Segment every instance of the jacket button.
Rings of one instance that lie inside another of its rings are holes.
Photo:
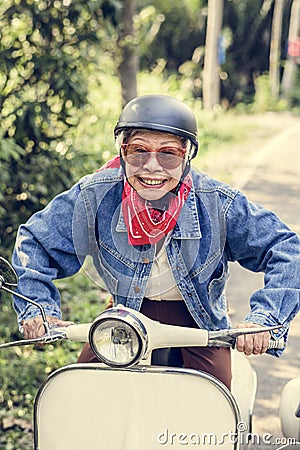
[[[135,286],[134,289],[135,292],[138,293],[142,290],[141,289],[140,286]]]
[[[150,260],[149,258],[145,257],[143,259],[143,263],[148,264],[149,264]]]

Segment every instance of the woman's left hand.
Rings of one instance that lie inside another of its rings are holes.
[[[265,353],[268,348],[270,338],[270,334],[269,330],[264,332],[244,335],[239,336],[236,341],[236,349],[241,352],[244,352],[247,356],[252,354],[256,355],[260,354]],[[239,323],[236,327],[239,328],[256,328],[260,327],[263,329],[264,327],[260,325],[254,323],[248,322]]]

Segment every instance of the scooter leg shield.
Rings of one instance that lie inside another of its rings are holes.
[[[238,424],[240,420],[239,410],[232,394],[221,382],[209,375],[195,370],[187,369],[140,366],[124,369],[113,369],[97,364],[78,364],[67,366],[51,374],[39,391],[36,399],[34,420],[35,426],[35,450],[156,450],[167,449],[178,450],[188,446],[206,449],[234,450],[239,448],[238,439]]]

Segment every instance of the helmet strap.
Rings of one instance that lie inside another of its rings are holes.
[[[185,177],[187,176],[190,171],[190,160],[187,160],[186,163],[185,167],[181,176],[179,182],[174,191],[174,194],[177,195],[183,182],[184,182]]]
[[[122,155],[121,148],[119,151],[120,161],[120,165],[122,168],[126,178],[127,179],[126,171],[125,167],[125,163]]]

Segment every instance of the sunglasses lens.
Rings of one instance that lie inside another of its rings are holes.
[[[174,152],[161,151],[157,153],[157,159],[160,165],[165,168],[168,169],[174,169],[179,166],[182,162],[182,154],[177,154]]]
[[[147,163],[151,154],[151,153],[155,153],[159,165],[166,169],[173,169],[179,166],[182,162],[183,157],[183,153],[182,149],[164,147],[160,149],[156,152],[151,152],[151,150],[136,144],[125,144],[123,147],[125,155],[124,156],[125,161],[129,164],[136,167],[141,167]]]
[[[148,152],[144,153],[137,153],[127,154],[125,157],[126,162],[131,165],[137,167],[139,167],[145,165],[149,157]]]

